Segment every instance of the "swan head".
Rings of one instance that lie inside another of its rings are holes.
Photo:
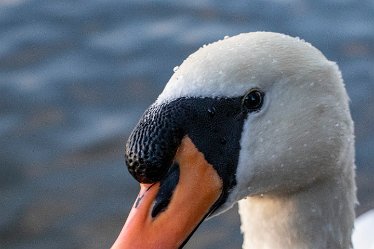
[[[266,194],[274,195],[291,193],[307,187],[314,182],[334,175],[345,170],[336,161],[343,160],[346,153],[350,153],[353,142],[353,125],[349,112],[348,99],[338,67],[335,63],[327,60],[321,52],[305,41],[281,34],[266,32],[242,34],[207,45],[188,57],[175,72],[153,105],[146,111],[130,136],[126,146],[126,161],[130,172],[143,186],[139,200],[148,203],[143,215],[154,221],[164,218],[173,224],[178,225],[173,219],[181,219],[191,202],[198,207],[199,193],[207,194],[202,199],[204,203],[195,221],[188,223],[172,248],[180,246],[204,218],[225,211],[242,198]],[[157,186],[148,199],[143,196],[155,182]],[[189,190],[195,191],[192,197],[179,197]],[[196,165],[204,165],[199,171],[189,172]],[[178,214],[171,211],[178,202]],[[194,181],[183,180],[194,174]],[[125,233],[132,223],[130,215]],[[186,187],[184,191],[179,190],[184,183]],[[204,191],[212,186],[213,191]]]

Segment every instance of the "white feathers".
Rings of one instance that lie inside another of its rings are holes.
[[[305,41],[280,34],[265,32],[258,32],[229,37],[203,47],[186,59],[176,70],[155,104],[160,104],[181,97],[228,97],[241,96],[252,88],[258,88],[265,92],[264,106],[260,112],[250,114],[244,124],[240,143],[241,147],[236,175],[237,185],[230,193],[226,202],[219,210],[223,211],[239,201],[243,232],[248,231],[243,244],[249,248],[320,248],[348,249],[354,220],[354,206],[356,202],[354,175],[354,145],[353,124],[349,110],[348,98],[338,66],[324,57],[321,52]]]
[[[352,240],[354,247],[354,249],[374,249],[374,210],[370,210],[369,212],[365,213],[356,219],[354,231],[352,236]]]
[[[268,86],[285,77],[291,76],[296,68],[305,71],[309,71],[309,64],[320,63],[321,68],[325,66],[329,63],[321,53],[307,43],[298,39],[276,33],[264,32],[255,32],[229,37],[201,48],[196,52],[189,56],[178,68],[167,84],[164,90],[155,102],[159,104],[184,96],[205,97],[216,97],[225,96],[230,97],[243,95],[248,90],[252,87],[256,86],[260,79],[263,84]],[[307,56],[299,56],[300,51],[307,51]],[[177,76],[184,75],[182,80]]]

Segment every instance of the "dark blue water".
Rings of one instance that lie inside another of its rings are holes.
[[[123,163],[123,149],[126,138],[142,112],[157,96],[172,73],[172,69],[191,53],[204,44],[243,32],[262,30],[280,32],[303,38],[317,47],[331,60],[337,61],[341,68],[351,100],[352,113],[356,125],[359,198],[361,203],[358,213],[374,207],[373,182],[374,139],[374,2],[369,0],[321,1],[272,0],[260,1],[178,1],[60,0],[2,0],[0,4],[0,248],[108,248],[120,230],[132,202],[138,190],[136,182],[128,176]],[[225,215],[205,223],[195,236],[188,248],[240,248],[241,240],[238,217],[234,209]]]

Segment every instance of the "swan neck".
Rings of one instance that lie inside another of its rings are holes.
[[[316,182],[309,187],[293,194],[273,196],[265,195],[262,197],[249,197],[239,202],[239,211],[242,224],[241,229],[244,236],[243,248],[248,249],[268,249],[272,248],[283,249],[290,249],[294,248],[303,249],[326,249],[330,248],[341,249],[351,249],[351,235],[354,219],[355,189],[353,167],[342,176],[327,179]]]

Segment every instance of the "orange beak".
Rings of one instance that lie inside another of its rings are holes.
[[[200,223],[207,215],[211,208],[221,195],[223,185],[221,179],[213,167],[205,160],[204,156],[196,147],[189,137],[184,137],[177,151],[175,158],[179,165],[180,174],[178,183],[171,198],[170,202],[166,210],[162,212],[155,217],[151,215],[153,204],[159,190],[159,183],[151,184],[140,184],[140,192],[122,230],[111,249],[174,249],[179,248]]]

